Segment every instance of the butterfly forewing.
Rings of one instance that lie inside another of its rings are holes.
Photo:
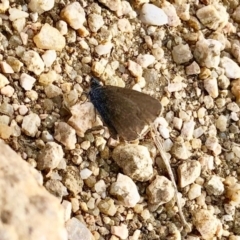
[[[142,130],[149,124],[154,121],[161,111],[161,104],[155,99],[147,95],[133,90],[111,86],[103,86],[105,87],[99,86],[91,89],[90,93],[90,97],[92,102],[98,111],[106,125],[109,127],[111,133],[115,135],[117,134],[122,137],[127,141],[134,140],[140,137]]]

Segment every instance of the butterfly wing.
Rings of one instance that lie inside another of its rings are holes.
[[[147,95],[133,90],[111,86],[106,86],[97,88],[91,90],[90,94],[91,100],[106,124],[109,128],[114,137],[117,134],[121,136],[128,141],[138,139],[143,129],[153,121],[154,121],[161,111],[161,104],[155,99]]]

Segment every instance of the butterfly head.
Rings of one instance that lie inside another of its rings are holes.
[[[100,83],[96,78],[92,77],[90,81],[90,85],[91,89],[94,89],[102,86],[101,85]]]

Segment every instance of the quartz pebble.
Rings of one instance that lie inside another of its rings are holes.
[[[52,0],[47,0],[49,1],[41,0],[31,0],[28,5],[28,6],[31,11],[36,12],[39,14],[41,14],[52,9],[54,6],[54,2],[56,1]]]
[[[10,8],[9,11],[9,19],[10,21],[14,21],[18,19],[24,18],[28,18],[29,14],[28,13],[23,11],[16,8]]]
[[[113,44],[111,42],[107,42],[103,44],[100,44],[97,46],[95,48],[96,53],[101,56],[102,55],[108,54],[110,53],[112,48],[113,48]]]
[[[7,63],[3,61],[3,62],[0,63],[0,66],[3,73],[8,73],[9,74],[14,73],[14,72],[11,66]]]
[[[201,185],[197,184],[192,184],[190,187],[190,188],[188,192],[188,196],[190,200],[191,200],[195,199],[201,195]]]
[[[144,24],[151,25],[161,26],[168,23],[168,17],[162,9],[152,4],[149,4],[147,3],[142,6],[140,14],[140,19]]]
[[[61,143],[67,148],[65,149],[71,149],[69,150],[75,149],[75,145],[77,141],[76,135],[76,131],[70,126],[67,123],[63,122],[57,122],[55,126],[54,138]]]
[[[62,95],[62,90],[57,86],[52,84],[48,84],[50,85],[46,86],[44,90],[46,95],[48,98],[52,98],[56,97],[60,95]]]
[[[2,74],[0,72],[0,89],[4,87],[5,85],[9,84],[9,82],[7,78]]]
[[[209,94],[212,98],[217,98],[219,93],[218,90],[217,79],[215,78],[208,78],[204,80],[204,87],[205,89]]]
[[[77,240],[81,239],[88,240],[92,240],[93,238],[93,237],[89,229],[81,222],[76,218],[72,217],[74,218],[72,218],[66,222],[66,229],[68,233],[68,240]]]
[[[232,79],[240,78],[240,68],[236,62],[235,62],[231,59],[227,57],[223,57],[222,59],[221,57],[221,66],[224,68],[226,76],[229,78],[234,78]]]
[[[175,8],[173,5],[166,1],[164,3],[163,1],[162,9],[168,17],[168,25],[172,27],[176,27],[180,25],[181,23],[181,21],[178,16]]]
[[[202,24],[209,28],[213,30],[217,30],[220,27],[224,27],[228,21],[228,13],[226,12],[226,8],[225,8],[219,4],[217,5],[217,9],[214,5],[210,4],[212,5],[205,6],[199,9],[196,13],[197,16],[200,20]]]
[[[193,62],[189,65],[186,67],[186,74],[189,75],[196,75],[200,73],[200,68],[198,64],[194,61],[195,62]]]
[[[27,91],[32,89],[34,84],[36,81],[37,80],[33,77],[25,73],[22,73],[20,77],[20,84],[23,89]]]
[[[121,226],[112,226],[111,229],[111,233],[117,236],[121,239],[127,239],[128,237],[128,230],[127,225],[123,224],[119,225]]]
[[[146,68],[150,65],[154,63],[155,59],[156,58],[152,55],[148,54],[140,54],[137,58],[137,62],[141,67]]]
[[[68,120],[68,124],[74,128],[76,132],[80,137],[84,137],[84,133],[89,129],[90,129],[94,126],[94,122],[96,124],[95,126],[99,125],[99,122],[96,122],[96,118],[93,104],[88,102],[85,102],[87,103],[79,104],[79,103],[71,107],[70,112],[71,110],[72,117]]]
[[[196,43],[194,52],[193,54],[197,62],[200,66],[204,66],[208,68],[217,68],[220,62],[220,55],[223,45],[222,47],[222,43],[216,40],[212,39],[203,39],[201,40],[200,40]]]
[[[35,137],[38,131],[38,127],[40,126],[41,121],[38,115],[34,113],[30,113],[29,115],[24,116],[22,123],[22,129],[24,133],[28,136],[33,137]]]
[[[68,5],[62,10],[60,15],[62,19],[66,21],[73,29],[77,30],[81,28],[86,20],[85,15],[84,9],[82,7],[79,3],[80,2],[74,2]]]
[[[146,191],[146,192],[148,196],[148,200],[150,204],[158,205],[158,206],[166,203],[170,201],[174,196],[175,191],[172,183],[170,180],[163,176],[156,176],[156,177],[147,188]]]
[[[38,48],[43,49],[53,50],[60,51],[65,47],[66,43],[65,39],[57,29],[51,26],[47,23],[45,23],[42,27],[39,33],[34,36],[33,39],[34,42]]]
[[[182,135],[183,139],[187,140],[191,140],[193,138],[193,134],[195,125],[195,122],[193,121],[187,121],[189,122],[184,122],[181,132],[181,137]]]
[[[220,177],[216,176],[212,176],[209,180],[205,185],[205,187],[209,195],[213,195],[217,196],[221,195],[224,191],[224,186],[222,182]]]
[[[178,167],[178,172],[179,184],[181,188],[185,187],[192,183],[200,176],[201,170],[201,166],[199,162],[195,160],[189,160],[187,161],[186,161]]]
[[[54,142],[47,142],[43,150],[39,153],[37,162],[38,160],[37,168],[40,170],[52,170],[56,168],[58,166],[64,155],[63,149],[62,149],[61,145],[58,144]]]
[[[44,54],[43,53],[42,58],[46,67],[51,67],[51,66],[54,62],[56,60],[57,54],[56,56],[56,51],[54,50],[46,50]]]
[[[172,53],[173,59],[177,64],[182,64],[187,62],[193,58],[193,56],[189,47],[189,45],[185,44],[186,45],[182,44],[180,44],[178,45],[173,47]]]
[[[101,213],[105,214],[109,216],[114,216],[116,214],[117,210],[117,208],[114,203],[113,199],[109,198],[106,198],[102,200],[98,203],[98,207]]]
[[[194,213],[193,223],[197,229],[200,233],[203,239],[213,239],[215,235],[220,228],[221,228],[221,224],[219,220],[208,210],[202,209],[199,210]]]
[[[117,181],[111,185],[110,192],[112,195],[116,196],[119,201],[121,201],[124,206],[129,207],[133,207],[138,203],[140,199],[140,195],[139,194],[136,186],[132,179],[127,176],[120,173],[119,173],[117,177]]]
[[[207,148],[213,152],[215,156],[219,155],[221,152],[221,146],[218,142],[218,139],[217,138],[212,136],[211,138],[211,136],[209,137],[208,137],[205,144]]]
[[[227,129],[227,122],[228,120],[226,116],[224,115],[220,115],[216,120],[216,127],[222,132],[226,131]]]
[[[142,71],[143,73],[142,67],[137,63],[133,61],[129,60],[128,63],[128,69],[133,76],[136,77],[141,77],[142,75]]]
[[[186,160],[187,159],[192,155],[188,148],[187,144],[185,142],[179,141],[181,142],[175,141],[171,150],[171,153],[178,159]]]
[[[113,158],[120,167],[123,168],[123,172],[127,175],[131,177],[133,179],[139,181],[147,181],[151,178],[153,173],[152,162],[148,149],[144,146],[132,144],[127,144],[125,145],[120,145],[115,148],[113,152]]]
[[[30,50],[25,52],[24,51],[22,59],[23,61],[26,65],[28,70],[35,73],[36,75],[40,75],[44,70],[44,63],[39,55],[36,51]]]
[[[62,203],[62,205],[64,209],[64,220],[67,221],[69,220],[71,216],[72,206],[71,202],[67,201],[68,200],[63,200]]]
[[[133,32],[132,31],[132,27],[131,24],[128,19],[122,18],[124,19],[119,19],[118,22],[118,27],[120,31],[124,33],[124,32],[129,33]]]
[[[93,13],[94,14],[90,14],[88,17],[88,23],[89,27],[92,32],[98,32],[98,31],[104,24],[103,17],[101,15]]]
[[[2,95],[6,96],[7,97],[12,97],[15,91],[13,87],[9,85],[6,86],[2,88],[1,89],[0,91]]]

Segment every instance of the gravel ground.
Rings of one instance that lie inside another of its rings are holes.
[[[114,0],[85,1],[47,0],[13,1],[1,0],[0,8],[0,137],[19,154],[29,164],[40,171],[44,179],[43,184],[47,190],[57,197],[65,210],[65,219],[69,240],[78,239],[131,239],[185,239],[189,240],[208,239],[240,240],[240,168],[239,121],[240,81],[240,6],[238,0],[191,0],[159,1],[137,0],[128,1]],[[169,159],[177,182],[183,213],[190,228],[181,223],[173,187],[150,133],[135,143],[122,143],[111,138],[107,128],[103,124],[88,99],[89,84],[91,76],[98,77],[103,84],[130,88],[149,94],[161,102],[163,109],[161,116],[156,120],[164,149]]]

